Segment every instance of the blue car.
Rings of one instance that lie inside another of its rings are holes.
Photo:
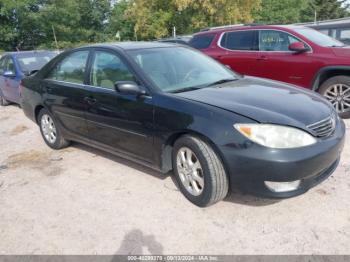
[[[55,51],[23,51],[21,52],[12,52],[6,53],[1,57],[0,62],[0,106],[6,106],[11,102],[15,103],[20,104],[20,89],[19,87],[22,79],[27,76],[37,71],[42,68],[45,64],[59,53]]]

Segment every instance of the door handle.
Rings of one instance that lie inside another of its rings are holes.
[[[46,88],[45,86],[46,92],[51,93],[53,89],[52,88],[47,86]]]
[[[90,105],[96,104],[97,100],[97,99],[90,97],[85,97],[84,100],[86,102]]]
[[[263,61],[268,60],[267,56],[260,56],[256,59],[259,61]]]

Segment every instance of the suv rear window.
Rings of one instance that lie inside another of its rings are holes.
[[[197,49],[204,49],[209,48],[215,36],[215,34],[205,34],[201,35],[198,35],[193,37],[189,43],[190,46]]]
[[[229,32],[225,33],[221,39],[220,46],[232,50],[250,50],[254,51],[258,50],[258,39],[257,35],[258,35],[256,30],[253,30],[249,31],[243,31]]]

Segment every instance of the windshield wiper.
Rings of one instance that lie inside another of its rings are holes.
[[[216,85],[225,83],[235,81],[238,79],[234,78],[229,78],[227,79],[222,79],[214,82],[207,85],[205,86],[207,87]]]
[[[333,45],[329,47],[336,48],[341,48],[347,46],[345,45]]]
[[[172,91],[169,92],[173,93],[178,93],[190,91],[201,89],[203,88],[212,86],[229,82],[238,80],[235,78],[230,78],[226,79],[222,79],[206,85],[195,86],[191,87],[187,87],[179,89]]]
[[[184,92],[197,90],[202,88],[200,87],[186,87],[184,88],[179,89],[175,90],[169,92],[172,93],[179,93]]]

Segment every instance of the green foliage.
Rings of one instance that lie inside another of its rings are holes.
[[[261,0],[199,0],[195,1],[191,0],[134,0],[126,11],[127,15],[134,21],[136,33],[143,38],[147,39],[151,39],[170,36],[173,26],[176,26],[179,34],[190,33],[205,27],[216,25],[229,24],[243,22],[250,22],[253,20],[252,15],[252,11],[259,8]]]
[[[188,34],[209,26],[250,22],[279,23],[293,23],[303,21],[313,21],[315,9],[318,15],[318,20],[343,17],[349,15],[347,2],[342,0],[210,0],[0,0],[0,50],[22,50],[38,48],[57,48],[64,49],[95,42],[134,40],[148,40],[170,36],[175,25],[178,34]],[[54,36],[54,32],[57,39],[57,45]]]
[[[0,20],[1,24],[0,31],[1,36],[0,48],[8,50],[18,49],[21,50],[31,49],[39,47],[46,48],[55,48],[54,33],[56,33],[59,48],[66,48],[74,46],[78,43],[83,42],[101,42],[107,40],[106,29],[106,24],[109,18],[110,10],[110,0],[9,0],[0,0]]]
[[[130,6],[130,1],[126,0],[121,0],[116,3],[112,9],[110,18],[107,30],[108,33],[112,39],[117,40],[130,40],[134,40],[135,35],[134,32],[134,27],[135,25],[132,19],[127,16],[126,11]],[[117,37],[116,36],[119,31],[119,38]]]
[[[300,22],[301,20],[301,12],[306,8],[308,4],[308,0],[262,0],[262,4],[260,9],[255,14],[255,22],[266,23],[284,24]]]
[[[301,14],[302,16],[302,20],[307,22],[308,21],[314,21],[315,15],[315,10],[316,12],[318,21],[323,20],[334,19],[349,16],[349,10],[348,12],[349,5],[347,0],[309,0],[308,5],[305,10],[303,10]]]

